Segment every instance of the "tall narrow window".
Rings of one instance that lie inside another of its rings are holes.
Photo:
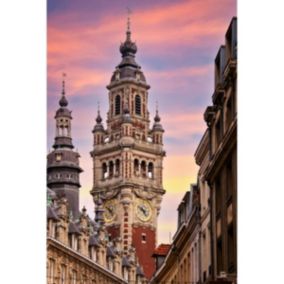
[[[121,104],[121,98],[118,94],[115,98],[115,115],[119,115],[120,114]]]
[[[135,113],[139,115],[141,115],[141,99],[139,95],[136,95],[135,98]]]
[[[153,176],[153,164],[151,161],[148,165],[148,178],[151,178],[152,180]]]
[[[146,163],[147,162],[143,161],[141,163],[141,175],[142,177],[146,177]]]
[[[72,272],[72,284],[76,284],[77,282],[77,273],[74,269]]]
[[[49,270],[49,274],[50,282],[53,283],[54,281],[54,277],[55,265],[55,261],[52,259],[50,259],[49,266],[50,264]]]
[[[66,284],[66,267],[67,266],[63,265],[61,267],[61,284]]]
[[[115,164],[115,176],[118,176],[120,171],[120,160],[118,159],[116,159]]]
[[[114,173],[114,165],[113,161],[110,161],[109,164],[109,177],[112,178]]]
[[[139,163],[138,159],[135,159],[134,162],[134,171],[135,175],[139,175]]]
[[[107,167],[106,163],[103,163],[102,168],[102,178],[105,179],[108,177]]]

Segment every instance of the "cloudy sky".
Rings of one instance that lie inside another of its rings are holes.
[[[138,46],[137,61],[142,67],[147,81],[151,86],[149,93],[149,109],[152,121],[155,108],[155,101],[159,101],[159,110],[165,132],[164,146],[167,153],[164,163],[164,186],[166,190],[159,219],[158,242],[169,242],[169,232],[172,236],[176,232],[177,207],[181,199],[192,183],[196,182],[197,167],[195,164],[193,154],[206,127],[203,118],[204,109],[210,104],[213,91],[214,69],[213,62],[220,45],[224,43],[224,35],[232,17],[236,15],[236,0],[143,0],[60,0],[48,0],[48,142],[48,148],[52,147],[55,131],[54,113],[58,107],[58,101],[60,97],[62,72],[66,72],[66,91],[70,109],[73,111],[72,131],[73,141],[81,156],[80,164],[84,171],[81,175],[81,187],[80,206],[86,205],[90,216],[94,216],[93,202],[89,192],[92,186],[92,161],[89,153],[92,148],[92,131],[95,121],[98,100],[100,103],[103,120],[108,109],[108,93],[105,87],[109,82],[112,74],[121,57],[119,46],[125,39],[127,7],[131,9],[131,24],[132,38]]]

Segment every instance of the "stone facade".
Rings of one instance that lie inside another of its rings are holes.
[[[208,107],[205,112],[204,117],[208,125],[209,141],[209,163],[204,172],[204,178],[207,182],[210,188],[211,204],[211,210],[212,264],[212,276],[213,280],[219,277],[226,277],[231,281],[236,282],[237,268],[237,190],[237,102],[236,98],[237,94],[237,19],[233,18],[227,31],[225,36],[226,42],[225,46],[221,46],[215,60],[215,89],[212,97],[213,105]]]
[[[177,231],[173,237],[173,241],[170,249],[164,260],[152,278],[151,283],[198,283],[200,276],[199,264],[200,262],[200,224],[199,193],[196,185],[191,185],[191,191],[187,192],[184,197],[178,208],[178,227]]]
[[[86,209],[79,210],[79,174],[82,170],[79,166],[79,154],[73,151],[71,132],[71,112],[66,107],[68,103],[63,89],[62,96],[60,102],[60,108],[56,113],[56,128],[57,130],[55,139],[54,150],[48,154],[47,169],[48,183],[47,194],[47,284],[108,283],[132,283],[143,284],[147,282],[142,269],[138,264],[135,250],[132,246],[128,246],[127,249],[122,250],[122,241],[120,236],[113,237],[110,241],[108,230],[107,232],[104,220],[105,209],[100,198],[96,200],[95,220],[91,220],[87,213]]]
[[[121,236],[123,251],[127,252],[132,245],[136,250],[136,255],[139,263],[142,267],[147,278],[151,277],[155,268],[155,263],[152,257],[157,241],[157,218],[159,214],[162,197],[165,192],[162,182],[163,160],[165,153],[163,149],[163,130],[157,110],[153,126],[150,127],[150,115],[148,109],[148,91],[150,87],[147,83],[141,68],[135,61],[135,54],[137,50],[136,44],[132,42],[130,28],[127,29],[125,42],[121,44],[120,49],[122,60],[115,70],[108,86],[109,109],[107,114],[106,129],[103,125],[102,118],[99,111],[93,131],[93,149],[91,153],[93,161],[93,187],[91,192],[95,203],[100,197],[105,209],[104,220],[111,239]]]
[[[215,89],[212,97],[213,105],[208,107],[203,115],[208,126],[195,152],[195,159],[199,167],[197,178],[197,184],[191,187],[191,191],[186,194],[178,208],[178,229],[173,239],[172,245],[162,264],[151,279],[151,283],[188,283],[192,284],[203,283],[224,283],[233,284],[237,283],[237,240],[236,236],[237,228],[237,107],[237,19],[233,18],[225,35],[226,45],[220,47],[215,60]]]

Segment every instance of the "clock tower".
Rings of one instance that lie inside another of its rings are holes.
[[[107,113],[106,128],[103,124],[99,109],[93,132],[93,149],[91,153],[93,161],[93,187],[91,191],[95,204],[100,197],[104,207],[104,220],[111,239],[121,237],[124,251],[126,254],[131,247],[135,248],[137,259],[142,267],[146,277],[150,279],[155,269],[155,263],[152,257],[157,241],[157,220],[163,195],[165,191],[162,184],[163,158],[165,154],[163,147],[163,128],[160,122],[160,118],[157,110],[152,127],[151,128],[148,107],[148,92],[150,87],[147,83],[141,68],[135,61],[135,55],[137,51],[137,46],[131,39],[129,19],[125,42],[121,44],[120,49],[122,60],[115,70],[107,87],[108,91],[109,109]]]

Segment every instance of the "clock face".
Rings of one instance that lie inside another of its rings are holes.
[[[152,209],[150,203],[146,200],[139,199],[137,202],[136,207],[136,214],[138,218],[142,221],[146,222],[146,221],[150,220],[150,219],[152,215]]]
[[[105,202],[104,207],[105,210],[104,215],[105,222],[111,222],[115,219],[116,213],[116,204],[115,200],[109,200]]]

